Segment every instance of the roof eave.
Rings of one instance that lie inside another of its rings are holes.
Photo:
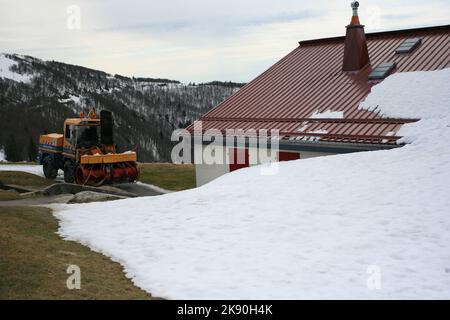
[[[282,140],[279,145],[281,150],[319,152],[340,154],[345,153],[361,152],[366,151],[388,150],[398,148],[403,146],[406,144],[385,144],[367,143],[345,142],[321,141],[287,140]]]

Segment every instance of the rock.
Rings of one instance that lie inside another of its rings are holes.
[[[1,190],[5,193],[13,194],[16,195],[20,195],[19,192],[13,189],[8,189],[10,190]]]
[[[126,197],[115,195],[105,193],[101,193],[89,191],[84,191],[76,194],[66,203],[68,203],[72,204],[77,203],[86,203],[95,202],[110,201],[115,200],[126,199]]]
[[[102,193],[120,196],[123,197],[136,197],[137,195],[132,193],[126,192],[116,188],[108,190],[101,188],[74,184],[64,183],[58,183],[50,186],[40,191],[40,193],[46,196],[52,196],[62,194],[76,194],[81,192],[88,191],[96,193]]]
[[[105,192],[111,194],[128,197],[135,197],[138,195],[136,194],[122,189],[122,188],[109,185],[104,185],[98,188],[101,189]],[[124,184],[120,184],[121,187]]]
[[[39,192],[23,192],[25,193],[20,193],[20,197],[24,199],[33,198],[41,196]]]

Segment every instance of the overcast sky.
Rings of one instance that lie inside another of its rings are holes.
[[[215,80],[249,81],[297,46],[299,40],[343,35],[351,17],[350,0],[221,0],[128,0],[124,1],[112,0],[0,0],[0,52],[27,54],[47,60],[56,60],[129,76],[161,77],[196,82]],[[446,24],[450,23],[450,0],[409,0],[393,1],[379,0],[367,1],[361,0],[360,18],[367,32]]]

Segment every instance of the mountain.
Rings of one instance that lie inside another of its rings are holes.
[[[174,80],[154,78],[132,78],[54,61],[44,61],[33,57],[14,54],[0,54],[0,150],[4,149],[15,160],[31,160],[35,157],[39,135],[43,133],[62,132],[64,119],[77,116],[82,111],[86,111],[94,107],[98,112],[104,108],[113,112],[115,123],[115,140],[120,151],[126,151],[138,147],[139,160],[148,162],[155,161],[170,161],[170,154],[173,143],[169,140],[174,129],[186,127],[203,114],[236,92],[243,84],[217,81],[199,84],[184,84]]]

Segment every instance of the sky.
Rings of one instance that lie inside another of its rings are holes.
[[[55,60],[128,76],[176,79],[185,82],[203,82],[215,80],[242,82],[248,82],[298,46],[298,41],[326,37],[343,35],[352,15],[349,0],[316,0],[312,1],[296,0],[142,0],[38,0],[0,0],[0,52],[26,54],[46,60]],[[450,0],[401,0],[393,1],[379,0],[367,1],[361,0],[360,5],[360,20],[369,32],[446,24],[450,24]]]

